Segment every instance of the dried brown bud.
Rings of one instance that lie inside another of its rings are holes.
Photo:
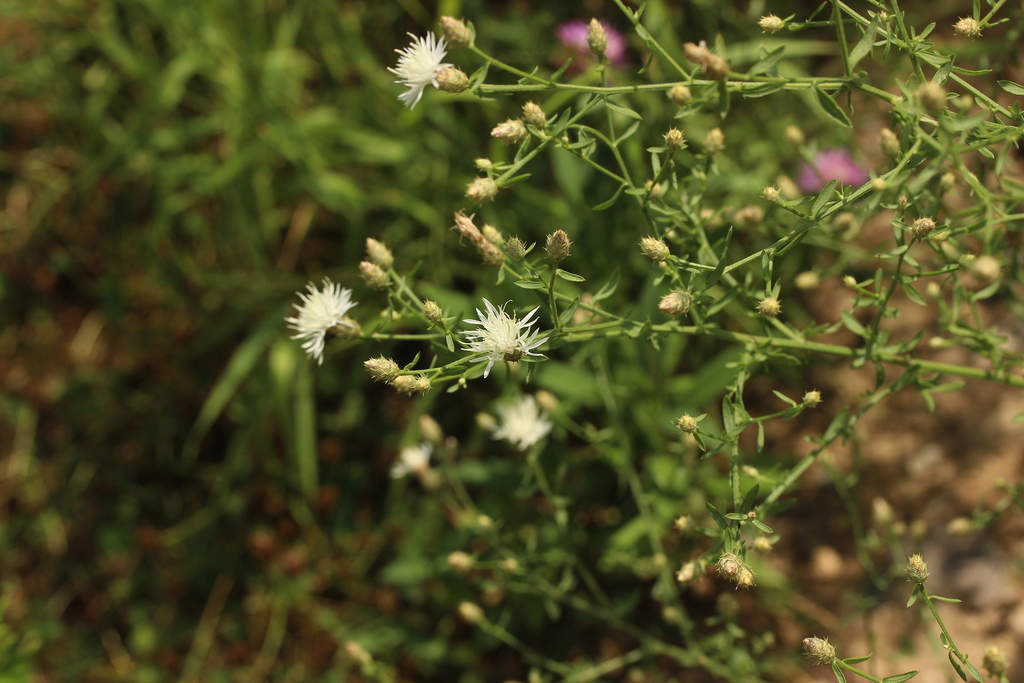
[[[835,647],[830,644],[827,639],[822,639],[815,637],[803,639],[803,646],[806,656],[813,660],[818,664],[831,665],[835,660],[836,656],[835,651]]]
[[[911,226],[911,230],[918,239],[925,239],[934,231],[936,224],[932,218],[927,217],[923,217],[915,220]]]
[[[546,247],[545,247],[549,257],[556,263],[560,262],[569,256],[569,250],[572,243],[564,230],[559,229],[547,236]]]
[[[526,246],[520,238],[513,236],[507,241],[505,247],[509,257],[516,261],[522,261],[526,254]]]

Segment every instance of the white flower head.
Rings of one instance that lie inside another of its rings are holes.
[[[311,358],[317,359],[318,364],[322,364],[326,335],[329,330],[339,325],[346,327],[355,327],[354,323],[345,318],[348,311],[358,303],[351,300],[351,290],[332,283],[328,278],[323,278],[323,290],[318,290],[313,283],[308,283],[309,294],[297,293],[302,300],[302,305],[294,304],[298,311],[298,316],[285,318],[288,325],[298,333],[291,339],[305,339],[302,347]]]
[[[541,356],[532,351],[546,341],[549,337],[537,338],[541,330],[531,329],[537,321],[534,317],[540,306],[535,308],[520,320],[505,313],[505,305],[498,309],[486,299],[482,299],[487,311],[486,315],[476,308],[479,319],[465,319],[464,322],[480,326],[480,329],[463,332],[469,341],[461,342],[465,350],[488,354],[479,358],[474,358],[471,362],[488,361],[484,374],[485,379],[494,363],[498,361],[517,362],[526,355]]]
[[[422,39],[409,32],[413,40],[407,48],[395,50],[400,54],[397,68],[387,68],[399,78],[395,81],[409,88],[398,98],[411,109],[418,103],[427,85],[439,86],[437,77],[440,70],[453,65],[441,62],[446,55],[446,44],[444,38],[437,38],[432,32]]]
[[[524,451],[537,443],[550,432],[552,425],[547,419],[547,412],[541,412],[534,397],[529,395],[524,395],[514,402],[500,406],[497,410],[501,423],[492,436],[496,439],[504,439],[516,446],[519,450]]]
[[[430,459],[433,448],[431,444],[427,443],[422,443],[418,445],[406,447],[401,451],[398,462],[393,465],[390,472],[390,476],[397,479],[406,476],[411,473],[423,474],[430,469]]]

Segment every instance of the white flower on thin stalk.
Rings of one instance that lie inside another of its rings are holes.
[[[471,362],[488,361],[483,375],[486,379],[495,361],[517,362],[527,355],[534,356],[542,356],[532,351],[547,341],[548,337],[537,338],[541,330],[531,329],[537,321],[533,319],[540,306],[535,308],[520,320],[505,313],[505,305],[498,309],[486,299],[482,299],[487,311],[486,315],[476,308],[479,319],[464,319],[466,323],[478,325],[480,329],[463,332],[468,341],[461,342],[465,350],[477,353],[487,353],[483,357],[471,359]]]
[[[355,322],[345,317],[349,310],[358,304],[351,300],[352,291],[331,282],[326,276],[323,281],[323,289],[319,290],[313,283],[308,283],[309,294],[297,293],[302,300],[302,305],[294,304],[298,311],[297,316],[285,318],[288,325],[297,332],[291,339],[304,339],[302,346],[310,358],[315,358],[318,364],[322,364],[326,333],[337,326],[350,329],[357,328]]]
[[[403,449],[400,454],[398,462],[393,465],[390,471],[390,476],[396,479],[406,476],[411,473],[422,475],[430,469],[430,459],[433,448],[431,444],[427,443],[423,443],[416,446],[410,446]]]
[[[492,436],[496,439],[504,439],[516,446],[519,450],[524,451],[537,443],[550,432],[552,425],[547,419],[548,414],[540,410],[534,396],[525,395],[514,402],[500,406],[497,410],[501,423]]]
[[[443,38],[437,38],[432,32],[422,39],[409,32],[413,40],[407,48],[395,50],[400,56],[396,67],[387,69],[399,77],[396,81],[409,89],[398,97],[410,109],[414,108],[428,85],[439,87],[437,76],[441,70],[453,65],[441,62],[446,55],[446,44]]]

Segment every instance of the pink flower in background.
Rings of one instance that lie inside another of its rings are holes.
[[[559,25],[556,29],[556,35],[561,43],[576,53],[574,57],[575,63],[596,58],[591,52],[587,40],[588,23],[579,19],[568,21]],[[614,66],[625,62],[625,39],[619,31],[606,23],[601,21],[606,33],[608,46],[604,54]]]
[[[869,177],[867,170],[857,164],[846,150],[837,148],[824,150],[818,154],[813,165],[806,162],[802,164],[798,180],[799,188],[805,192],[818,192],[834,179],[846,186],[858,186],[868,181]]]

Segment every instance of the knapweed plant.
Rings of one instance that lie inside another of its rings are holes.
[[[381,574],[415,604],[435,599],[479,635],[478,648],[505,647],[516,653],[509,677],[585,681],[624,674],[698,676],[689,680],[788,680],[799,648],[775,634],[771,605],[803,589],[765,556],[786,539],[787,508],[800,505],[801,480],[814,467],[852,504],[847,477],[831,462],[837,450],[863,447],[858,421],[897,392],[916,392],[924,409],[971,379],[1017,390],[1024,388],[1021,348],[1005,323],[1021,313],[1019,236],[1024,192],[1017,160],[1024,86],[1006,78],[1002,59],[1020,34],[1020,12],[1007,18],[1003,0],[973,3],[967,16],[940,26],[908,13],[895,1],[852,4],[831,0],[805,15],[752,17],[721,33],[710,20],[683,27],[665,25],[665,8],[614,2],[618,14],[584,24],[588,55],[568,42],[561,62],[522,62],[504,37],[474,30],[473,18],[442,17],[435,32],[415,35],[394,63],[396,107],[481,112],[493,122],[475,132],[477,145],[448,160],[464,198],[443,209],[450,218],[441,260],[409,257],[401,244],[368,238],[363,262],[338,264],[339,277],[364,285],[310,284],[287,325],[324,374],[337,356],[359,357],[370,376],[413,401],[416,415],[393,440],[401,455],[390,472],[406,495],[391,510],[412,540]],[[898,577],[865,550],[855,503],[841,524],[880,601]],[[827,640],[808,637],[806,652],[835,671],[895,683],[916,672],[879,677],[854,667],[865,658],[839,659]],[[978,670],[954,644],[919,576],[913,595],[928,604],[957,675],[981,678]],[[385,649],[356,633],[367,675],[387,677]],[[807,446],[783,440],[787,420],[798,426]],[[429,669],[429,649],[408,655]],[[851,392],[839,378],[861,378]],[[424,520],[445,515],[445,529]]]

